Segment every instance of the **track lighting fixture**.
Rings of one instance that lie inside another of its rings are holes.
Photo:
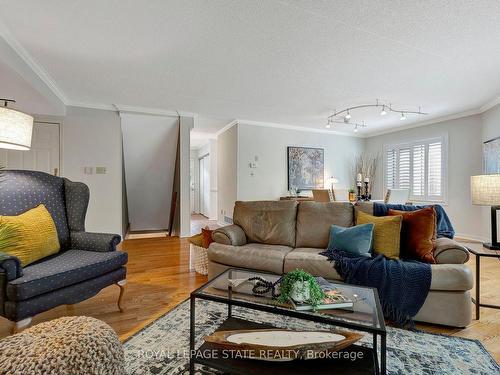
[[[349,107],[340,111],[336,111],[328,117],[328,124],[327,128],[331,128],[333,123],[345,124],[349,124],[354,126],[354,130],[356,133],[359,129],[359,127],[366,127],[366,124],[364,122],[360,123],[355,121],[351,122],[352,116],[351,111],[356,109],[377,107],[382,107],[381,110],[380,115],[383,116],[389,115],[389,113],[400,113],[401,115],[400,120],[402,121],[406,120],[408,114],[422,115],[426,115],[429,113],[422,112],[421,107],[419,107],[418,111],[414,111],[402,109],[393,108],[391,104],[382,103],[377,99],[375,104],[367,104]]]

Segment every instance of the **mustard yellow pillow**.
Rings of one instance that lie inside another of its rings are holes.
[[[26,266],[40,259],[59,252],[60,248],[56,227],[52,218],[45,206],[42,204],[17,216],[0,216],[0,251],[16,256],[20,259],[22,266]]]
[[[370,215],[359,210],[356,210],[356,225],[372,223],[374,226],[373,249],[376,253],[385,255],[386,257],[394,259],[399,259],[400,251],[400,238],[402,222],[402,216],[384,216],[378,217]]]

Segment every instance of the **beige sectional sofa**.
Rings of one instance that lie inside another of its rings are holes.
[[[257,201],[255,202],[236,202],[233,217],[234,224],[216,230],[213,234],[214,241],[208,249],[209,267],[209,279],[232,267],[267,271],[279,274],[300,268],[316,276],[322,276],[330,280],[342,280],[331,263],[321,253],[326,249],[329,237],[329,229],[332,224],[348,227],[354,224],[355,210],[359,209],[372,214],[374,209],[370,203],[363,203],[355,207],[350,202],[333,202],[329,203],[306,201],[298,203],[294,201]],[[414,320],[457,327],[467,326],[471,320],[471,301],[470,290],[473,286],[473,279],[469,268],[463,264],[470,258],[466,248],[454,241],[446,238],[438,238],[434,255],[438,264],[431,265],[432,273],[431,289],[425,302]]]

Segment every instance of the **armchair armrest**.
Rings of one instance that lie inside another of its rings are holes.
[[[115,251],[117,246],[121,241],[121,236],[116,234],[101,233],[79,232],[71,232],[71,247],[75,249],[90,251],[102,252]]]
[[[20,260],[15,256],[6,253],[0,252],[0,273],[4,273],[7,281],[10,281],[18,278],[23,275],[23,271]]]
[[[247,244],[247,239],[245,233],[241,227],[237,225],[230,225],[220,228],[216,229],[212,234],[212,239],[216,242],[221,244],[237,246],[241,246]]]
[[[436,263],[441,264],[463,264],[467,262],[470,258],[470,254],[466,247],[451,239],[445,237],[441,237],[436,239],[436,245],[434,251],[434,256]]]

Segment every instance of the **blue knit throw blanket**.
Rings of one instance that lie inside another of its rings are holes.
[[[414,328],[413,318],[421,308],[429,292],[431,283],[431,265],[416,261],[409,261],[393,260],[380,255],[373,258],[363,257],[354,257],[342,251],[330,249],[321,254],[327,257],[330,262],[334,262],[334,267],[345,283],[376,288],[378,292],[383,312],[385,318],[393,322],[398,326],[403,327]]]

